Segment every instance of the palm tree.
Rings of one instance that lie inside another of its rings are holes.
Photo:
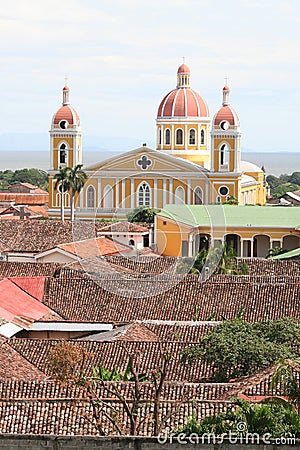
[[[75,218],[75,209],[74,204],[75,194],[77,193],[79,194],[83,188],[87,177],[86,173],[82,170],[81,171],[83,165],[79,164],[72,168],[69,168],[68,177],[69,185],[71,189],[71,221],[73,222]]]
[[[61,218],[60,216],[62,223],[64,220],[64,207],[65,199],[64,201],[65,196],[64,194],[69,190],[70,186],[69,178],[69,174],[70,168],[68,167],[60,167],[58,173],[53,177],[56,181],[55,186],[54,184],[54,189],[58,189],[60,194],[61,200],[60,204],[61,212]]]

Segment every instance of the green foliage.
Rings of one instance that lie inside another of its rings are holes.
[[[233,196],[229,196],[229,198],[222,204],[227,205],[238,205],[238,200],[237,198]]]
[[[293,347],[294,343],[300,339],[300,325],[295,319],[287,318],[280,319],[273,321],[249,323],[239,318],[232,320],[226,320],[220,324],[214,327],[212,331],[203,337],[199,345],[186,348],[182,354],[182,363],[190,363],[197,359],[201,358],[207,363],[212,365],[215,370],[214,379],[219,382],[225,382],[232,378],[249,375],[266,368],[277,361],[281,358],[295,358],[299,355]]]
[[[287,252],[287,250],[280,247],[276,247],[274,248],[270,248],[267,253],[266,258],[271,258],[278,255],[283,254]]]
[[[271,190],[271,194],[273,198],[277,198],[283,195],[287,192],[295,191],[296,190],[300,190],[300,172],[295,172],[290,175],[283,174],[278,177],[269,174],[266,178]]]
[[[25,168],[27,169],[22,169],[14,171],[8,170],[0,171],[0,189],[7,189],[9,185],[21,183],[29,183],[40,188],[44,190],[48,190],[48,176],[46,172],[42,170],[33,168],[29,169]]]
[[[275,388],[280,384],[281,389],[288,398],[290,402],[299,414],[300,412],[300,388],[299,381],[295,375],[293,371],[294,367],[296,366],[298,370],[297,371],[299,374],[299,359],[292,361],[284,359],[281,359],[278,363],[275,371],[273,375],[271,384],[271,388]]]
[[[189,257],[183,258],[177,269],[177,273],[187,273],[200,274],[204,266],[215,268],[214,273],[219,274],[242,275],[246,275],[250,272],[247,264],[239,262],[234,249],[229,245],[225,244],[222,248],[222,246],[211,248],[209,254],[205,247],[198,253],[194,261]]]
[[[209,434],[222,435],[230,432],[240,436],[244,436],[248,433],[255,433],[261,437],[267,433],[274,438],[291,436],[300,437],[300,416],[294,411],[288,403],[270,399],[254,404],[238,398],[234,401],[238,407],[235,411],[231,411],[213,416],[205,417],[199,424],[194,416],[189,417],[186,423],[171,434],[176,435],[183,433],[188,436],[194,433],[200,436],[204,434]],[[245,424],[245,431],[240,431],[239,424]]]
[[[113,371],[109,371],[109,370],[100,365],[98,367],[94,367],[92,368],[93,374],[94,379],[98,379],[104,381],[119,381],[130,382],[135,381],[134,377],[133,377],[131,369],[132,369],[132,361],[129,361],[129,362],[124,373],[120,372],[118,372],[114,367]],[[138,374],[138,381],[143,382],[148,380],[146,375],[144,374]]]
[[[129,222],[140,223],[154,223],[154,219],[155,215],[158,211],[159,210],[155,210],[148,207],[141,206],[136,208],[132,211],[127,214],[127,219]]]

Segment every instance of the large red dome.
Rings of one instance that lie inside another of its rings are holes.
[[[209,117],[209,109],[204,99],[195,91],[190,86],[190,68],[185,64],[181,64],[177,71],[177,87],[165,96],[160,104],[158,109],[157,118],[193,117]]]
[[[207,105],[205,101],[197,92],[190,88],[178,88],[173,90],[165,96],[159,106],[157,116],[160,117],[209,117],[209,110]]]

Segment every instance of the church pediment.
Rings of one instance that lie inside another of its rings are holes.
[[[144,174],[148,173],[173,172],[177,173],[186,172],[194,173],[195,172],[207,172],[207,170],[203,167],[180,158],[165,154],[163,152],[148,148],[149,147],[140,147],[140,148],[133,150],[100,162],[84,167],[84,170],[88,172],[98,171],[103,172],[107,171],[112,172],[128,172],[132,174],[135,174],[140,172]]]

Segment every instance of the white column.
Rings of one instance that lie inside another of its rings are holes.
[[[211,136],[211,171],[214,171],[214,136]]]
[[[167,181],[164,177],[163,182],[163,203],[162,208],[163,206],[163,209],[167,202],[166,199],[166,193],[167,195],[166,188],[167,190],[166,183]]]
[[[191,257],[193,256],[193,236],[190,235],[188,241],[188,256]]]
[[[97,208],[101,208],[102,193],[101,192],[101,179],[99,176],[98,180],[97,197],[96,206]]]
[[[198,124],[197,137],[197,149],[200,150],[201,144],[201,126],[202,125]]]
[[[132,177],[131,182],[130,196],[131,200],[131,209],[134,209],[134,200],[135,196],[134,187],[134,180]]]
[[[126,182],[125,178],[122,179],[121,196],[121,208],[125,208],[126,189]]]
[[[243,257],[244,253],[244,239],[242,238],[240,238],[240,257]]]
[[[185,136],[184,137],[184,141],[185,145],[184,146],[186,151],[188,148],[188,127],[187,123],[184,127]]]
[[[175,145],[175,141],[174,130],[174,124],[172,124],[171,127],[171,150],[174,149]]]
[[[119,178],[116,178],[115,185],[115,208],[119,208]]]
[[[191,202],[191,181],[190,178],[187,182],[187,204],[189,204],[190,206]]]
[[[252,237],[250,241],[251,243],[250,257],[253,257],[254,251],[254,240]]]
[[[153,194],[154,202],[154,209],[157,209],[157,178],[155,178],[154,181],[154,190]]]
[[[169,203],[172,204],[173,204],[173,180],[174,179],[170,178],[169,183]]]

